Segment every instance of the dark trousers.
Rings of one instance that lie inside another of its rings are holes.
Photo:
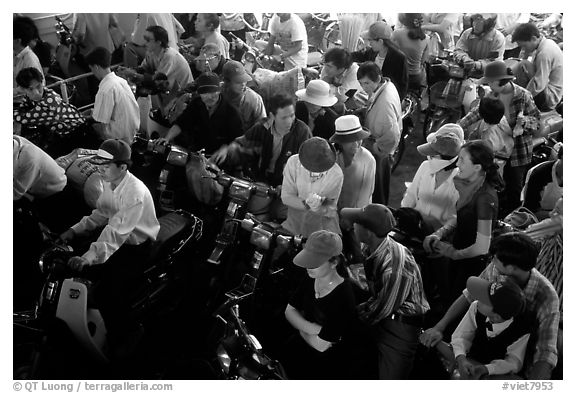
[[[418,346],[418,339],[421,329],[415,326],[390,319],[385,319],[372,327],[372,334],[378,349],[378,367],[379,379],[387,380],[402,379],[408,379],[412,369]]]
[[[382,155],[374,155],[376,162],[375,180],[375,184],[374,191],[372,197],[372,202],[380,204],[388,205],[389,195],[389,191],[391,172],[391,166],[392,156],[390,155],[380,156]]]
[[[151,242],[147,241],[139,245],[132,245],[124,244],[103,264],[90,266],[86,270],[86,277],[96,282],[91,289],[90,299],[94,302],[101,313],[107,329],[111,334],[116,335],[131,331],[137,327],[137,323],[130,314],[131,302],[133,297],[145,284],[143,273],[146,267],[144,263],[147,258]]]
[[[515,209],[520,206],[520,197],[524,182],[524,178],[528,167],[527,165],[512,167],[509,161],[505,164],[504,173],[505,188],[502,195],[501,216],[504,217]]]

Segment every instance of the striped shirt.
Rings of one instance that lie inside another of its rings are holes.
[[[558,359],[557,348],[557,339],[560,316],[559,307],[559,299],[554,287],[547,278],[542,275],[539,271],[534,268],[530,272],[530,277],[523,289],[526,298],[528,309],[536,314],[538,322],[537,339],[533,362],[543,361],[555,367]],[[496,268],[493,261],[484,270],[479,276],[491,282],[504,282],[507,276],[500,274]],[[465,288],[463,293],[470,303],[473,299]]]
[[[506,110],[506,116],[511,129],[515,128],[518,117],[523,115],[524,123],[523,127],[524,133],[514,138],[514,145],[510,159],[510,166],[515,167],[522,166],[531,163],[532,157],[532,136],[538,129],[540,121],[540,113],[534,102],[531,93],[527,90],[513,83],[512,84],[514,91],[510,106]],[[457,123],[464,129],[481,119],[477,106],[472,108],[468,114]],[[490,97],[498,98],[493,93],[489,93]]]
[[[409,250],[389,237],[386,237],[365,263],[365,270],[371,296],[368,300],[358,306],[359,314],[364,321],[370,324],[375,324],[396,313],[408,316],[424,315],[430,308],[424,292],[422,280],[418,265]]]

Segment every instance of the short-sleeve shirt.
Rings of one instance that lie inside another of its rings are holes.
[[[270,31],[272,35],[276,36],[276,41],[284,51],[293,47],[295,42],[302,41],[302,46],[300,50],[297,54],[290,56],[296,66],[302,67],[306,67],[308,50],[307,33],[304,23],[297,15],[291,14],[290,18],[285,22],[281,22],[279,17],[276,14],[272,19],[270,26]]]

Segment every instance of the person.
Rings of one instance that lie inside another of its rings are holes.
[[[358,234],[359,240],[367,245],[369,257],[363,262],[369,289],[369,299],[358,305],[359,318],[369,326],[378,350],[378,373],[380,379],[407,379],[411,373],[418,346],[418,336],[423,324],[423,316],[430,308],[424,292],[419,268],[409,250],[387,235],[396,224],[391,212],[386,206],[379,204],[370,204],[362,208],[343,208],[340,213],[347,226],[354,224],[359,225]]]
[[[184,31],[183,27],[173,15],[169,13],[138,13],[135,21],[134,28],[128,41],[124,49],[124,54],[123,63],[125,67],[134,68],[141,64],[146,55],[147,50],[145,37],[147,28],[151,26],[159,26],[166,30],[167,38],[166,42],[168,47],[178,50],[178,38]]]
[[[521,50],[517,43],[512,42],[512,34],[514,31],[520,24],[529,22],[530,18],[530,13],[499,13],[496,22],[496,28],[505,36],[505,51],[502,59],[514,58],[518,58]]]
[[[76,19],[72,32],[72,36],[78,46],[80,54],[85,57],[98,47],[106,48],[112,55],[117,48],[122,47],[123,42],[115,42],[113,38],[113,32],[115,38],[121,38],[125,35],[119,25],[117,15],[113,13],[75,13]],[[114,55],[116,62],[121,61],[122,52]],[[120,59],[115,58],[120,54]]]
[[[74,270],[85,273],[90,277],[99,281],[95,290],[95,298],[104,319],[108,332],[108,337],[112,345],[118,345],[129,339],[133,332],[138,330],[136,323],[129,318],[129,294],[137,282],[136,278],[143,272],[146,267],[143,262],[146,258],[151,242],[155,240],[160,228],[155,212],[153,199],[147,187],[137,178],[128,171],[131,161],[131,148],[124,140],[110,139],[102,143],[94,160],[100,167],[104,184],[104,188],[91,215],[83,217],[80,221],[60,235],[61,241],[68,242],[91,233],[103,227],[96,241],[91,243],[88,250],[81,256],[72,256],[67,264]]]
[[[288,302],[285,312],[286,321],[298,332],[290,337],[286,345],[287,357],[281,361],[290,379],[356,379],[366,372],[359,365],[366,362],[366,353],[358,345],[362,338],[360,325],[357,312],[353,284],[339,273],[342,249],[342,241],[337,234],[323,229],[312,233],[306,242],[303,249],[294,257],[293,264],[307,270],[308,277],[304,279]]]
[[[497,16],[495,13],[488,13],[482,14],[478,13],[470,16],[472,26],[463,32],[455,47],[454,54],[457,61],[464,63],[464,67],[472,72],[473,75],[482,73],[487,64],[495,60],[503,60],[503,56],[505,48],[505,39],[502,33],[495,28]]]
[[[459,14],[455,13],[429,13],[425,15],[425,20],[421,27],[425,31],[438,33],[440,41],[436,39],[431,43],[430,54],[438,56],[438,49],[449,50],[454,50],[455,43],[461,32],[461,28],[459,25]]]
[[[531,23],[525,23],[518,26],[514,31],[512,35],[512,41],[517,43],[522,48],[520,56],[521,59],[528,59],[531,55],[534,68],[534,73],[526,86],[527,90],[532,93],[535,102],[538,108],[543,112],[551,111],[559,104],[563,96],[563,52],[555,42],[543,36],[535,25]]]
[[[33,31],[32,38],[28,44],[28,45],[37,56],[41,65],[42,69],[44,75],[48,74],[49,69],[52,64],[52,45],[41,38],[36,24],[32,18],[25,16],[19,15],[14,17],[14,20],[19,23],[23,22],[29,24]]]
[[[467,289],[473,301],[452,336],[451,344],[453,351],[453,357],[457,365],[459,379],[488,379],[492,376],[511,377],[520,372],[522,368],[529,339],[536,323],[535,316],[525,311],[526,301],[524,294],[518,285],[510,279],[500,282],[492,282],[476,277],[470,277],[467,282]]]
[[[514,77],[503,61],[495,61],[485,67],[484,76],[478,83],[489,85],[490,89],[489,97],[496,97],[505,104],[505,115],[514,137],[514,145],[511,155],[504,168],[504,178],[506,185],[501,210],[503,214],[508,214],[520,205],[520,196],[526,171],[532,160],[532,136],[538,129],[540,121],[540,113],[534,102],[531,93],[513,82]],[[480,119],[478,107],[474,106],[468,114],[458,122],[464,129]]]
[[[497,191],[502,188],[503,182],[498,172],[498,168],[494,161],[494,155],[490,146],[484,141],[477,140],[468,142],[462,146],[457,163],[459,173],[454,179],[454,183],[459,195],[456,205],[456,217],[424,239],[423,245],[425,250],[431,254],[436,252],[450,260],[450,273],[449,282],[446,282],[447,291],[443,294],[446,304],[450,304],[458,295],[466,285],[466,280],[469,276],[478,274],[486,267],[493,225],[497,218],[498,210]]]
[[[33,40],[35,32],[34,26],[18,17],[13,20],[13,95],[18,95],[22,93],[18,88],[18,85],[16,79],[21,70],[28,68],[34,68],[38,70],[42,77],[41,82],[44,86],[44,78],[42,66],[37,56],[29,46],[30,42]]]
[[[196,32],[200,32],[203,39],[203,44],[212,43],[218,46],[219,51],[225,59],[230,59],[230,42],[219,32],[220,22],[218,14],[214,13],[199,13],[195,22],[195,28]]]
[[[280,93],[270,97],[268,117],[259,121],[244,134],[228,145],[224,145],[210,158],[219,165],[230,159],[234,165],[238,162],[246,159],[257,165],[248,169],[254,179],[275,186],[281,185],[283,181],[283,172],[287,161],[294,153],[299,151],[304,141],[312,137],[310,130],[306,124],[295,117],[294,98],[286,93]]]
[[[220,76],[222,76],[223,67],[227,60],[222,54],[218,46],[213,43],[206,43],[201,47],[199,55],[194,58],[192,65],[192,73],[194,78],[196,78],[201,74],[205,72],[213,72]]]
[[[423,19],[423,15],[419,13],[404,13],[399,15],[399,19],[405,28],[396,29],[392,35],[392,40],[406,56],[408,71],[408,90],[413,92],[419,97],[422,89],[426,85],[426,76],[425,63],[429,57],[429,39],[422,29]]]
[[[269,55],[274,54],[274,44],[278,44],[281,50],[280,57],[284,62],[284,69],[285,71],[298,67],[306,68],[307,64],[308,45],[306,28],[301,18],[297,15],[293,13],[276,13],[271,19],[269,28],[270,36],[265,53]]]
[[[408,90],[408,66],[405,54],[400,51],[392,40],[392,30],[389,25],[382,21],[378,21],[369,26],[369,30],[363,32],[361,36],[369,46],[366,50],[352,53],[353,60],[359,63],[368,61],[373,62],[378,66],[381,71],[382,76],[389,78],[396,88],[401,101],[405,97]]]
[[[542,163],[530,169],[528,172],[523,193],[524,198],[522,206],[528,209],[535,214],[538,219],[546,219],[554,209],[558,201],[563,195],[563,147],[560,147],[557,159]]]
[[[326,82],[330,85],[330,92],[338,98],[338,102],[344,103],[358,99],[363,103],[366,99],[366,94],[362,89],[356,76],[358,68],[358,64],[353,61],[351,53],[345,48],[334,47],[327,50],[323,60],[324,64],[320,74],[320,79]]]
[[[42,128],[39,142],[44,141],[50,141],[54,138],[73,136],[80,126],[85,125],[85,119],[75,106],[65,102],[55,91],[43,86],[44,79],[41,71],[34,67],[22,69],[18,74],[16,79],[19,87],[25,94],[24,100],[13,110],[13,118],[15,129],[15,133],[20,134],[36,127]],[[56,156],[66,154],[67,142],[75,142],[71,139],[66,139],[66,143],[49,146],[49,154]]]
[[[498,164],[500,176],[503,176],[504,167],[512,152],[514,145],[513,133],[505,116],[505,106],[498,98],[484,97],[479,101],[478,112],[480,116],[480,120],[467,128],[468,140],[480,139],[489,143],[494,153],[496,162]]]
[[[343,171],[344,178],[341,192],[338,201],[338,210],[345,208],[361,208],[371,203],[375,180],[376,162],[374,158],[366,148],[362,147],[362,141],[370,135],[367,131],[363,129],[357,116],[353,115],[347,115],[339,117],[335,121],[335,133],[330,137],[329,141],[334,144],[337,153],[337,157],[336,161]]]
[[[397,89],[390,79],[382,76],[379,66],[373,62],[365,62],[359,66],[357,77],[363,89],[369,96],[368,105],[365,112],[363,125],[368,129],[371,135],[364,140],[363,144],[373,155],[376,161],[375,187],[372,201],[376,203],[388,204],[391,169],[392,155],[398,145],[402,128],[402,114],[400,98]]]
[[[242,135],[242,121],[240,115],[234,107],[221,97],[220,79],[215,73],[207,72],[198,77],[196,83],[198,96],[194,97],[183,112],[175,121],[165,137],[157,139],[156,144],[175,143],[192,151],[197,151],[201,149],[205,149],[206,154],[212,154],[224,145],[231,143],[235,138]]]
[[[295,108],[297,118],[307,124],[313,135],[326,139],[330,138],[334,133],[334,122],[344,111],[342,107],[334,107],[338,100],[331,92],[329,84],[321,80],[313,80],[308,83],[305,89],[301,89],[295,92],[298,99]]]
[[[418,168],[401,202],[400,207],[413,208],[419,212],[427,226],[434,231],[445,225],[456,217],[456,203],[459,197],[458,192],[455,187],[454,179],[458,174],[457,160],[461,148],[464,143],[464,134],[461,127],[453,123],[448,123],[439,128],[435,133],[431,133],[427,138],[425,143],[417,146],[417,152],[428,158]]]
[[[94,107],[91,116],[96,122],[93,126],[100,140],[115,139],[121,139],[131,145],[135,136],[139,129],[140,125],[140,114],[138,104],[130,87],[126,81],[110,70],[111,54],[108,49],[101,47],[97,47],[86,56],[85,60],[91,71],[100,82],[97,94],[95,98]]]
[[[339,234],[341,233],[337,210],[337,205],[343,182],[343,172],[336,163],[336,154],[333,147],[324,139],[317,137],[312,137],[300,145],[299,153],[289,157],[284,168],[281,196],[282,201],[287,207],[287,219],[282,223],[282,227],[293,233],[308,237],[313,232],[323,229]]]
[[[48,197],[62,191],[67,183],[67,179],[64,169],[59,166],[48,154],[25,138],[17,135],[13,135],[13,200],[17,201],[24,197],[31,199],[39,199]]]
[[[245,85],[253,79],[246,71],[240,62],[233,60],[228,60],[224,65],[222,70],[223,82],[222,93],[223,99],[232,105],[237,110],[241,117],[242,123],[242,130],[245,131],[249,129],[260,120],[266,117],[266,112],[263,101],[261,96]]]
[[[558,305],[558,296],[551,282],[534,268],[538,254],[538,248],[536,244],[528,235],[518,232],[513,232],[498,236],[491,245],[492,262],[482,271],[479,277],[490,282],[502,282],[508,277],[518,284],[526,297],[527,311],[535,313],[537,320],[537,326],[535,338],[529,345],[523,374],[529,379],[537,380],[550,379],[550,375],[558,360],[557,340],[560,315]],[[471,302],[469,291],[464,290],[462,295],[456,300],[438,323],[424,332],[420,338],[422,344],[429,347],[436,345],[441,339],[447,326],[463,315]]]

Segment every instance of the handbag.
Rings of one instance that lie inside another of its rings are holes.
[[[523,230],[527,228],[528,226],[539,222],[538,218],[531,211],[525,207],[519,207],[513,211],[505,217],[503,221],[508,224],[512,225],[515,229]]]

